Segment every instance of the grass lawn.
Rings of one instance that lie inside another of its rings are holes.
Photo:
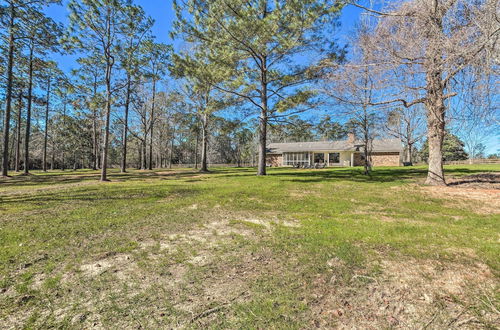
[[[0,328],[262,328],[430,328],[499,328],[500,224],[500,190],[454,186],[433,188],[421,185],[427,172],[423,167],[406,168],[377,168],[371,177],[363,176],[360,168],[314,170],[270,169],[267,177],[255,177],[255,169],[214,169],[210,174],[200,174],[191,170],[131,171],[125,175],[111,170],[110,183],[99,183],[97,171],[42,172],[0,180]],[[447,175],[457,177],[487,172],[500,172],[500,165],[463,165],[446,167]]]

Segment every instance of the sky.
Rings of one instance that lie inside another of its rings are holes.
[[[175,16],[173,9],[171,0],[135,0],[134,3],[143,7],[146,13],[152,17],[155,21],[152,31],[157,41],[170,44],[175,44],[169,36],[170,29]],[[349,6],[343,10],[341,18],[341,27],[338,36],[339,40],[343,40],[344,37],[353,31],[355,23],[357,22],[360,14],[360,9],[352,6]],[[69,23],[67,6],[68,0],[63,0],[61,5],[51,5],[47,10],[47,14],[55,20],[66,25]],[[66,55],[62,56],[57,56],[57,60],[60,62],[61,68],[68,72],[72,68],[76,67],[75,61],[75,57]]]
[[[152,31],[157,41],[169,44],[176,44],[169,36],[169,32],[175,15],[174,14],[171,0],[135,0],[134,2],[143,7],[146,13],[152,17],[155,21]],[[337,38],[340,44],[345,43],[346,38],[354,32],[355,26],[359,19],[361,14],[361,10],[353,6],[347,6],[342,12],[340,19],[341,26],[338,30]],[[47,10],[47,14],[55,20],[67,25],[69,21],[68,16],[69,12],[67,8],[68,0],[63,0],[61,5],[51,5]],[[54,54],[54,60],[58,62],[60,66],[66,73],[72,69],[76,68],[76,56]],[[500,133],[490,135],[485,142],[486,148],[486,154],[498,153],[500,148]],[[304,115],[308,119],[314,119],[325,114],[325,110],[318,112],[314,112]]]

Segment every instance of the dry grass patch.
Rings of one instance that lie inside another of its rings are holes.
[[[500,174],[493,172],[489,172],[485,173],[482,173],[460,177],[452,177],[447,180],[448,185],[452,186],[456,186],[472,188],[487,189],[495,189],[500,190]]]
[[[151,318],[141,317],[141,327],[152,328],[167,324],[181,328],[197,325],[201,327],[205,324],[214,323],[218,313],[227,311],[232,304],[240,303],[249,298],[250,286],[255,279],[263,274],[276,271],[280,267],[273,262],[271,251],[262,250],[255,252],[245,253],[237,246],[238,236],[254,240],[258,239],[253,228],[230,222],[235,217],[226,215],[217,221],[212,221],[183,232],[141,242],[139,248],[129,253],[111,253],[98,256],[93,260],[89,260],[76,264],[73,270],[62,274],[56,285],[61,294],[57,300],[51,302],[51,308],[39,312],[38,319],[51,319],[56,324],[66,322],[73,327],[91,328],[130,327],[132,315],[146,315],[151,314]],[[19,310],[27,312],[9,316],[5,323],[13,328],[28,323],[29,296],[25,296],[19,303]],[[33,290],[41,289],[49,279],[38,273],[30,285]],[[139,299],[143,296],[148,296],[149,304],[143,305]],[[167,304],[165,310],[156,310],[161,306]]]
[[[448,204],[452,206],[458,204],[463,208],[470,208],[471,204],[474,206],[471,210],[479,214],[500,214],[500,190],[492,189],[464,188],[457,186],[445,186],[443,187],[421,187],[421,190],[431,197],[444,199],[443,198],[448,200]]]
[[[492,327],[499,322],[498,303],[491,295],[498,287],[498,283],[488,267],[480,262],[465,266],[461,264],[411,259],[395,260],[386,257],[373,265],[379,274],[371,274],[366,272],[352,273],[345,277],[345,281],[335,281],[335,271],[343,265],[334,262],[328,265],[332,267],[331,275],[319,277],[315,284],[316,290],[319,294],[312,307],[315,326],[323,328],[333,327],[341,329],[380,329],[384,328],[405,329],[483,328]]]

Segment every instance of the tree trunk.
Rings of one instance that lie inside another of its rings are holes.
[[[208,163],[207,159],[208,143],[208,115],[204,112],[202,119],[202,151],[200,168],[200,172],[208,172]]]
[[[155,106],[156,86],[156,81],[153,77],[152,105],[151,109],[150,126],[150,134],[149,155],[149,165],[148,169],[151,170],[153,169],[153,134],[155,118],[154,109],[155,111]]]
[[[240,143],[238,143],[236,152],[237,162],[237,167],[240,168],[241,166],[241,156]]]
[[[131,88],[131,81],[130,74],[126,74],[128,75],[127,80],[127,87],[125,105],[124,122],[122,140],[122,155],[121,168],[121,172],[124,173],[126,172],[127,158],[127,143],[128,123],[128,119],[130,102]]]
[[[138,151],[138,159],[137,166],[136,166],[139,171],[141,169],[142,161],[142,144],[139,140],[137,151]]]
[[[20,149],[21,139],[21,135],[22,107],[22,101],[23,95],[21,91],[19,95],[18,105],[18,109],[16,127],[16,137],[15,158],[15,172],[19,172],[20,170],[20,156],[21,158]]]
[[[2,176],[8,176],[9,162],[9,140],[10,122],[11,110],[12,94],[13,72],[14,43],[14,32],[15,14],[15,9],[14,2],[11,0],[10,9],[9,32],[9,39],[8,62],[7,75],[6,98],[6,107],[4,121],[3,144],[2,167]]]
[[[428,138],[429,156],[428,175],[425,183],[429,185],[437,185],[441,186],[446,185],[444,175],[442,153],[442,146],[445,132],[444,129],[444,111],[433,108],[428,112]]]
[[[147,149],[148,131],[147,116],[147,112],[145,111],[144,115],[143,128],[144,138],[141,142],[141,148],[142,152],[141,161],[141,170],[145,170],[147,167]]]
[[[267,59],[264,55],[262,58],[261,81],[261,113],[259,119],[259,152],[258,167],[258,171],[257,175],[262,176],[266,175],[266,159],[267,137],[268,111],[268,101],[267,78]]]
[[[413,164],[413,144],[409,143],[408,146],[408,150],[407,161],[411,164]]]
[[[45,112],[45,123],[44,140],[43,151],[42,168],[45,173],[47,170],[47,154],[48,134],[49,116],[50,100],[51,78],[50,73],[49,76],[47,83],[47,88],[46,103],[47,101]]]
[[[75,151],[73,154],[73,171],[76,171],[78,167],[77,162],[77,157]]]
[[[93,133],[92,131],[93,136],[92,137],[93,141],[92,160],[92,168],[93,170],[97,170],[98,166],[98,150],[97,131],[97,115],[96,110],[94,110],[93,117],[93,121],[92,125]]]
[[[25,133],[24,150],[24,173],[25,175],[29,174],[30,163],[29,162],[29,148],[31,124],[32,95],[33,83],[33,45],[30,50],[29,61],[29,69],[28,76],[29,74],[28,89],[28,93],[26,121]]]
[[[55,146],[53,141],[52,145],[51,156],[51,170],[54,170],[55,166]]]
[[[99,159],[98,155],[99,155],[97,127],[97,110],[94,104],[93,103],[93,107],[92,114],[93,112],[92,129],[93,148],[92,153],[92,168],[93,170],[97,170],[99,165]],[[95,98],[97,94],[97,80],[98,79],[94,78],[93,97]]]
[[[174,133],[172,133],[171,143],[170,147],[169,156],[169,169],[173,168],[172,167],[173,157],[174,141]]]
[[[65,169],[65,145],[63,140],[63,145],[61,149],[61,170],[64,171]],[[67,104],[67,100],[65,96],[63,99],[63,114],[62,123],[64,128],[65,128]]]
[[[440,72],[431,72],[427,77],[427,83],[429,87],[427,94],[427,99],[426,103],[427,113],[428,138],[429,156],[428,175],[425,184],[440,186],[446,185],[443,168],[442,149],[445,132],[445,107],[443,97],[444,93],[441,84],[441,76]]]
[[[364,141],[363,141],[365,146],[364,151],[365,162],[364,163],[364,173],[365,175],[369,175],[371,171],[371,149],[370,142],[371,144],[370,134],[369,119],[366,112],[366,107],[364,108],[363,125],[363,131]]]
[[[109,142],[110,119],[111,105],[111,64],[108,59],[106,74],[106,110],[105,129],[103,147],[102,158],[101,177],[101,181],[109,181],[107,177],[107,162]]]
[[[105,36],[107,43],[105,47],[106,65],[106,72],[105,76],[106,88],[106,113],[104,139],[103,143],[102,162],[101,177],[101,181],[109,181],[107,177],[107,168],[109,141],[110,121],[111,103],[112,99],[111,90],[111,84],[112,68],[114,63],[114,59],[110,54],[112,45],[110,41],[111,37],[111,10],[109,6],[107,8],[107,17],[106,36]]]
[[[145,170],[147,166],[147,148],[146,146],[147,144],[144,139],[143,141],[142,139],[141,144],[141,149],[142,153],[141,158],[141,170]]]
[[[197,169],[198,169],[198,151],[199,137],[199,133],[197,129],[196,134],[195,144],[194,157],[194,168]]]

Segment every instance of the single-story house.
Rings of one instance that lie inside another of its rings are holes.
[[[349,134],[348,139],[336,141],[312,142],[280,143],[272,143],[267,146],[266,162],[268,166],[278,167],[287,166],[308,165],[323,164],[330,167],[338,166],[343,167],[361,166],[364,165],[364,144],[360,141],[355,139],[353,134]],[[374,139],[372,143],[372,150],[371,154],[372,162],[372,166],[402,166],[403,148],[401,141],[397,139]]]

